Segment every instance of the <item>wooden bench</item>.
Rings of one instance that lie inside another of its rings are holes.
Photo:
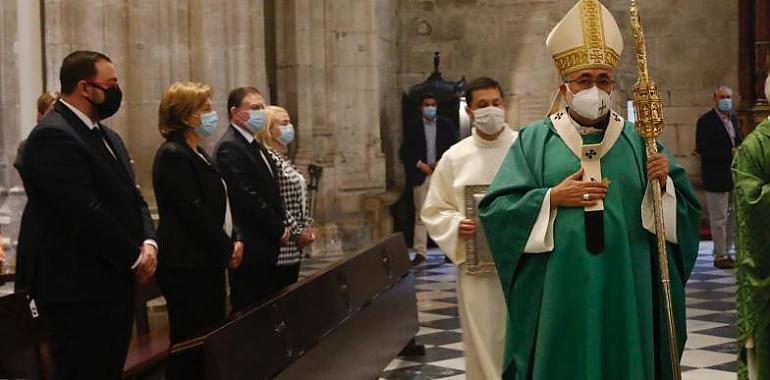
[[[155,278],[153,276],[147,283],[139,285],[137,289],[135,309],[135,334],[132,338],[124,367],[123,379],[137,379],[143,374],[159,368],[168,358],[170,346],[169,333],[167,328],[150,330],[149,311],[146,303],[162,295]]]
[[[412,341],[418,330],[415,281],[403,235],[396,234],[324,269],[278,293],[266,302],[206,335],[169,347],[168,331],[164,328],[150,330],[147,302],[162,295],[154,279],[139,287],[136,296],[135,336],[132,340],[124,369],[124,379],[142,379],[159,371],[170,356],[190,350],[204,350],[206,377],[211,380],[243,379],[246,373],[251,378],[273,378],[281,380],[318,379],[353,380],[375,378],[399,352]],[[42,356],[49,363],[41,363],[40,349],[34,359],[23,351],[21,358],[12,360],[0,350],[0,378],[24,377],[26,373],[30,380],[50,379],[50,357]],[[5,372],[4,362],[14,361],[14,372]]]
[[[148,315],[147,302],[162,295],[154,278],[138,287],[136,297],[135,334],[132,339],[124,368],[124,378],[133,379],[162,365],[168,357],[170,348],[168,330],[164,328],[151,331]],[[31,340],[27,339],[15,342],[5,339],[0,344],[0,379],[11,378],[26,378],[30,380],[46,380],[52,378],[53,366],[46,340],[47,332],[41,331],[38,339]],[[7,313],[23,313],[27,311],[18,307],[18,295],[13,294],[0,299],[0,319],[18,319]],[[12,323],[5,322],[0,327],[0,336],[14,336],[14,331],[4,331],[2,327],[14,328]],[[0,283],[13,282],[15,278],[14,274],[2,274],[0,278]]]
[[[243,378],[288,380],[323,379],[347,380],[376,379],[381,372],[415,336],[419,328],[416,303],[415,280],[403,235],[397,234],[328,267],[278,293],[268,301],[236,318],[220,328],[195,340],[173,347],[171,351],[203,350],[206,376],[209,380],[238,380]]]
[[[0,378],[25,378],[29,380],[44,380],[52,378],[53,368],[53,362],[48,350],[46,341],[49,335],[48,325],[43,318],[35,317],[36,323],[28,325],[30,315],[34,315],[25,293],[15,293],[0,298]],[[15,281],[15,274],[10,273],[0,275],[0,285]]]

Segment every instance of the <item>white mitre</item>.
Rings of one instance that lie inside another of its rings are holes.
[[[547,39],[546,44],[563,79],[569,74],[584,69],[595,68],[608,69],[614,71],[618,64],[623,50],[623,40],[617,22],[607,9],[597,0],[580,0],[551,31]]]

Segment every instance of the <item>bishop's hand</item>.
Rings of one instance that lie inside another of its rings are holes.
[[[669,166],[668,157],[664,154],[659,152],[648,158],[647,167],[647,174],[650,179],[654,178],[658,179],[661,185],[661,189],[665,191],[666,184],[669,171]]]
[[[558,185],[551,189],[550,200],[551,208],[566,207],[588,207],[596,205],[598,201],[605,198],[608,186],[601,182],[582,181],[584,171],[582,168],[565,179]]]

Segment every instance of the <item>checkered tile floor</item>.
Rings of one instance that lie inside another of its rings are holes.
[[[734,270],[718,270],[712,266],[711,252],[713,247],[711,242],[702,242],[696,267],[687,286],[688,341],[682,360],[683,380],[734,380],[736,367],[735,360],[735,291]],[[424,380],[433,379],[456,380],[465,379],[463,350],[455,290],[455,266],[447,263],[439,250],[430,250],[428,262],[415,269],[420,326],[417,342],[426,345],[426,357],[398,357],[381,373],[381,379],[398,380]],[[306,275],[340,258],[304,259],[301,275]]]

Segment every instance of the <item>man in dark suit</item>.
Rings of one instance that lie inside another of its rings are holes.
[[[122,97],[115,70],[109,58],[98,52],[76,51],[64,58],[60,73],[62,95],[55,107],[31,132],[25,146],[21,173],[28,196],[20,234],[20,276],[17,289],[28,289],[42,312],[52,323],[51,349],[54,361],[56,379],[120,379],[132,330],[134,294],[136,280],[145,281],[154,273],[157,253],[154,230],[147,206],[136,185],[127,150],[118,134],[99,122],[118,111]]]
[[[241,230],[241,237],[244,244],[243,258],[240,267],[230,271],[231,304],[234,313],[246,311],[250,307],[255,306],[279,289],[276,277],[278,256],[282,240],[288,239],[288,233],[283,222],[283,204],[276,177],[277,169],[266,149],[255,140],[254,134],[265,127],[264,116],[257,117],[264,107],[263,98],[257,89],[250,87],[239,87],[230,92],[227,105],[231,124],[215,148],[215,163],[227,184],[232,204],[233,218]]]
[[[736,116],[732,111],[732,90],[727,86],[719,85],[713,94],[714,108],[700,117],[697,123],[696,136],[696,150],[700,157],[702,180],[714,248],[714,266],[721,269],[735,268],[735,262],[729,254],[734,238],[734,218],[731,204],[733,185],[731,170],[731,162],[737,147],[742,141],[741,133]]]
[[[417,265],[425,261],[427,246],[427,231],[420,218],[420,213],[429,188],[430,178],[437,163],[445,151],[459,140],[457,131],[449,119],[438,116],[437,111],[437,99],[434,94],[427,93],[421,97],[420,108],[421,118],[413,121],[405,130],[404,138],[400,151],[400,156],[405,168],[408,184],[413,187],[413,196],[415,211],[415,218],[413,247],[415,254],[412,265]]]

